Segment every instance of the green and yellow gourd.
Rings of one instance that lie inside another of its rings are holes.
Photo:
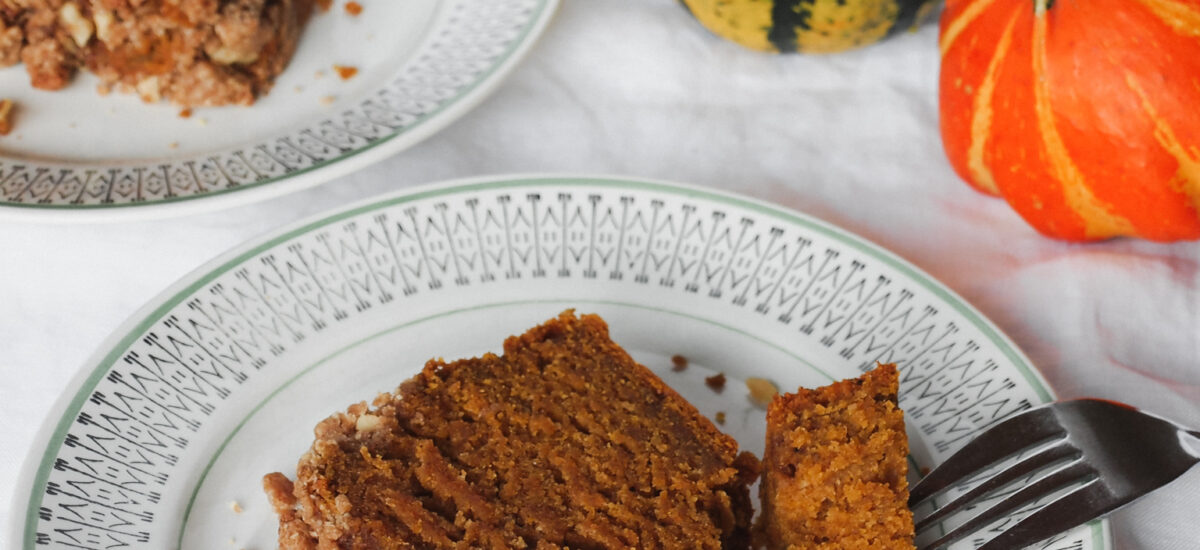
[[[937,0],[680,0],[701,24],[717,35],[751,49],[770,52],[832,53],[869,45],[900,32],[916,29],[932,12]]]

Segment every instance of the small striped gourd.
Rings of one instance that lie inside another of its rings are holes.
[[[680,0],[700,22],[717,35],[752,49],[773,52],[834,53],[874,43],[899,32],[916,28],[930,15],[936,0]]]
[[[1163,242],[1200,238],[1200,0],[948,0],[940,25],[940,107],[942,141],[954,169],[976,189],[1005,198],[1017,212],[1041,233],[1064,240],[1084,241],[1129,235]]]

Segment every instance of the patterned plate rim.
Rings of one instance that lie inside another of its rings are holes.
[[[1053,391],[1041,373],[1009,337],[977,309],[948,287],[902,257],[863,237],[802,212],[743,195],[679,182],[618,176],[555,174],[514,174],[474,177],[433,183],[381,195],[311,216],[250,240],[231,249],[194,270],[147,302],[105,340],[74,375],[43,421],[25,458],[14,487],[10,536],[11,547],[33,550],[39,508],[51,465],[61,448],[64,435],[93,388],[132,343],[169,311],[185,301],[205,285],[276,245],[346,219],[399,204],[473,191],[507,189],[536,186],[570,188],[584,186],[657,192],[743,208],[817,232],[886,264],[936,296],[977,327],[1005,356],[1045,403],[1055,398]],[[1111,522],[1106,518],[1088,523],[1097,550],[1112,549]],[[25,508],[24,515],[15,511]]]
[[[93,222],[159,219],[222,209],[277,197],[327,182],[375,163],[412,146],[437,133],[475,108],[497,88],[524,58],[542,35],[559,7],[561,0],[536,0],[521,31],[505,45],[504,51],[470,82],[458,87],[452,96],[440,100],[434,108],[420,114],[412,121],[395,130],[329,158],[314,160],[312,165],[294,169],[275,159],[276,163],[290,169],[279,175],[265,177],[252,168],[256,175],[254,181],[239,183],[230,178],[226,187],[194,194],[169,196],[150,200],[136,199],[123,202],[102,202],[93,204],[55,203],[22,200],[37,184],[57,177],[61,183],[69,172],[110,173],[109,191],[115,185],[116,171],[127,170],[136,172],[203,161],[208,158],[241,154],[286,137],[334,124],[330,117],[312,119],[280,134],[256,141],[242,143],[212,154],[200,154],[161,161],[144,160],[113,164],[93,162],[55,164],[41,160],[27,160],[0,155],[0,220],[51,222]],[[13,195],[3,189],[8,180],[19,174],[29,166],[22,191]],[[391,82],[364,94],[362,102],[345,109],[360,111],[373,99],[388,89]],[[301,147],[289,145],[306,156]],[[428,39],[417,50],[427,46]],[[13,169],[7,175],[3,168]]]

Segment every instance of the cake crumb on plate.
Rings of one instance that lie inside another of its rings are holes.
[[[722,392],[726,384],[726,378],[723,372],[718,374],[705,378],[705,384],[715,392],[720,393]]]
[[[11,132],[13,125],[13,118],[14,102],[10,99],[0,99],[0,135],[7,135]]]
[[[746,379],[745,383],[749,391],[751,400],[755,402],[758,406],[766,407],[779,392],[777,386],[770,381],[762,378],[751,377]]]

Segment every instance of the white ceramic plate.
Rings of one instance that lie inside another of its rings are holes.
[[[458,358],[500,349],[502,340],[570,308],[604,315],[615,339],[708,415],[726,412],[725,429],[756,454],[763,450],[764,412],[749,401],[742,379],[765,376],[786,390],[852,376],[880,361],[899,362],[913,458],[919,468],[935,464],[995,419],[1053,397],[1040,375],[995,327],[950,291],[901,259],[834,226],[769,204],[695,187],[633,180],[577,177],[508,177],[449,183],[384,197],[300,223],[239,247],[186,277],[129,320],[80,372],[41,431],[17,487],[9,548],[104,548],[121,543],[140,548],[273,548],[277,523],[259,486],[262,474],[273,471],[293,472],[319,419],[394,387],[433,357]],[[1111,548],[1107,523],[1094,522],[1040,547],[1047,549],[1101,550]],[[731,379],[721,395],[705,387],[702,378],[719,370]],[[669,357],[688,356],[692,365],[682,373],[671,372]]]
[[[324,182],[405,149],[443,128],[478,104],[513,68],[544,30],[560,0],[358,0],[366,9],[356,18],[344,13],[344,0],[336,0],[333,9],[312,19],[288,68],[278,79],[273,90],[252,107],[198,109],[186,120],[171,105],[148,105],[125,93],[101,97],[94,90],[97,79],[82,73],[67,89],[53,93],[31,89],[23,65],[0,70],[0,96],[14,98],[20,109],[14,133],[0,139],[0,216],[57,220],[125,219],[170,216],[252,202]],[[360,72],[345,82],[331,70],[334,64],[355,66]]]

